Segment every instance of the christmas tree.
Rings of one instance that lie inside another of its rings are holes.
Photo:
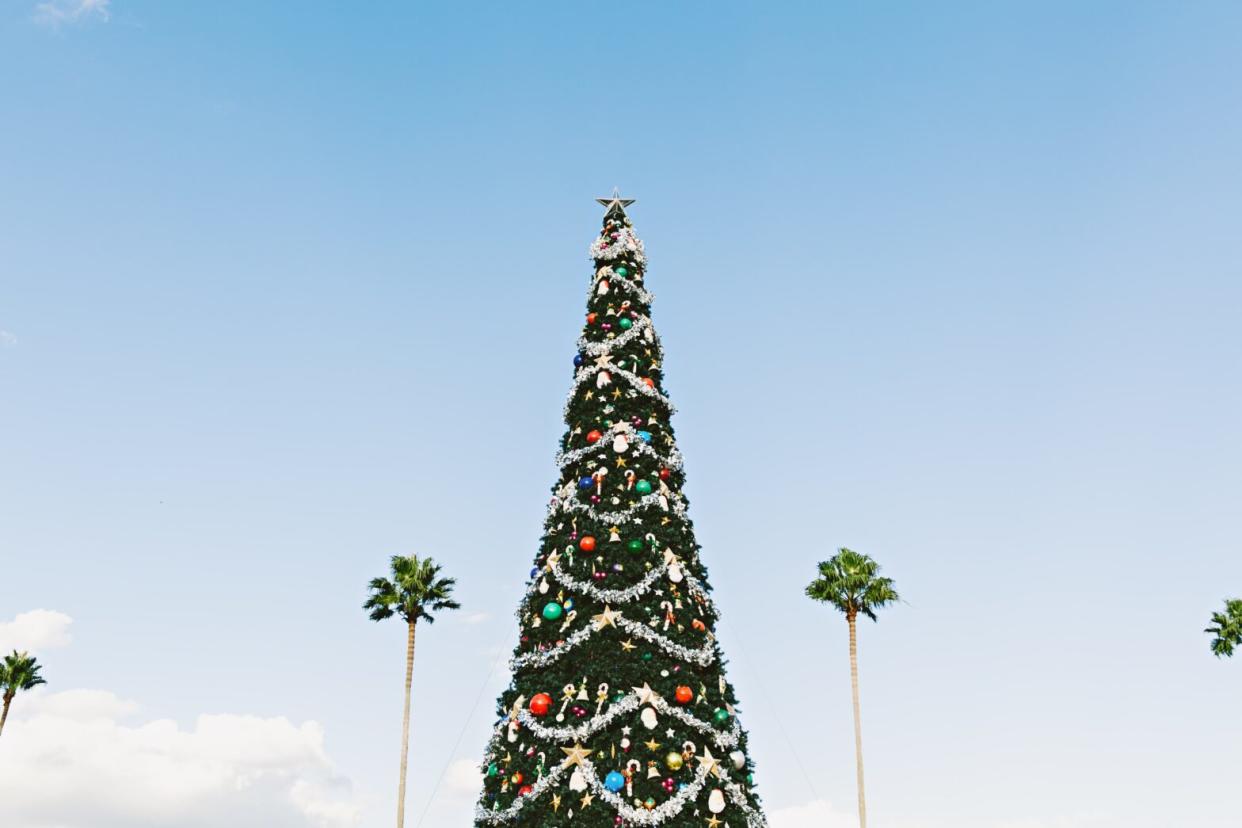
[[[520,640],[512,660],[513,680],[498,702],[499,721],[484,760],[485,782],[474,825],[531,828],[646,826],[748,828],[764,826],[738,710],[714,633],[717,616],[682,491],[684,476],[670,421],[674,409],[662,385],[662,350],[650,317],[651,294],[644,287],[646,257],[625,210],[633,202],[615,196],[598,201],[606,207],[601,233],[589,248],[594,261],[586,318],[565,413],[567,427],[558,457],[560,478],[553,491],[541,545],[519,612]]]

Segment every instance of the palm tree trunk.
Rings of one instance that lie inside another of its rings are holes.
[[[13,698],[13,694],[5,693],[3,697],[3,709],[1,714],[0,712],[0,734],[2,734],[4,727],[6,721],[9,713],[11,702]]]
[[[408,625],[407,646],[407,659],[404,692],[404,700],[403,721],[397,817],[397,828],[403,828],[404,824],[405,797],[407,773],[412,675],[415,651],[415,622],[411,621]]]
[[[860,711],[860,702],[857,653],[856,614],[850,613],[847,617],[849,628],[849,649],[853,706],[857,773],[858,797],[860,828],[866,828],[866,813]]]

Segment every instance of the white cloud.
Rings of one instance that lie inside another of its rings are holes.
[[[854,828],[858,823],[857,815],[835,809],[825,800],[815,800],[806,804],[775,809],[769,813],[770,828]]]
[[[337,772],[325,751],[323,728],[313,721],[296,725],[285,718],[222,714],[200,715],[189,729],[169,719],[138,721],[139,705],[105,690],[71,689],[55,693],[42,686],[17,698],[0,741],[0,822],[6,828],[202,828],[347,828],[358,825],[361,809],[348,780]],[[10,648],[35,650],[69,644],[69,615],[36,609],[0,625],[0,641]]]
[[[9,331],[0,329],[0,346],[13,346],[17,344],[18,340],[15,334],[14,334]]]
[[[201,715],[189,730],[168,719],[128,723],[139,707],[104,690],[73,690],[57,693],[32,693],[15,702],[0,754],[0,823],[11,828],[142,828],[175,825],[179,828],[344,828],[358,824],[359,812],[348,783],[334,769],[324,749],[322,728],[312,721],[297,726],[286,719],[233,715]]]
[[[473,612],[460,617],[461,622],[468,625],[475,625],[483,623],[491,619],[491,614],[487,612]]]
[[[0,654],[7,653],[13,650],[39,652],[47,649],[66,646],[72,641],[68,630],[72,622],[72,618],[64,613],[41,609],[18,614],[12,621],[0,622]]]
[[[111,0],[43,0],[35,5],[32,16],[36,23],[54,28],[58,28],[63,25],[95,20],[106,22],[110,19],[110,10]]]

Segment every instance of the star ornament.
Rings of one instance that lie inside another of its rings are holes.
[[[561,766],[566,767],[570,767],[576,765],[581,765],[582,761],[589,758],[591,752],[590,748],[582,746],[580,743],[576,743],[572,748],[559,748],[566,754],[566,758]]]
[[[705,746],[703,754],[697,757],[700,767],[706,767],[706,772],[720,778],[720,762],[711,753],[709,747]]]
[[[617,611],[613,611],[610,607],[606,605],[605,610],[600,614],[593,616],[593,621],[595,622],[597,630],[602,630],[604,627],[609,626],[616,628],[616,619],[620,617],[621,613]]]
[[[611,197],[602,197],[595,199],[598,203],[606,208],[606,214],[610,214],[615,211],[625,214],[625,208],[636,202],[635,199],[627,199],[619,197],[619,190],[615,187]]]
[[[640,704],[654,704],[654,700],[658,695],[650,688],[648,683],[644,683],[643,687],[636,687],[632,688],[639,699]]]

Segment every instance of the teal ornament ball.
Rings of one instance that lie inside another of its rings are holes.
[[[651,661],[654,655],[650,652],[644,652],[641,657],[643,661]]]
[[[622,317],[619,321],[619,327],[623,330],[629,330],[633,326],[633,322],[631,318],[627,317]]]
[[[635,487],[637,492],[641,495],[646,495],[652,493],[652,486],[650,482],[646,480],[641,480],[637,482]]]
[[[543,618],[549,621],[554,621],[560,618],[563,613],[563,607],[558,603],[554,602],[550,602],[544,606],[542,612]]]
[[[627,542],[627,547],[630,552],[641,552],[643,548],[643,541],[639,539],[632,539]]]
[[[716,708],[713,714],[714,721],[718,724],[724,724],[729,720],[730,716],[729,712],[723,708]]]
[[[614,271],[618,276],[625,277],[628,275],[629,271],[625,266],[618,266]]]
[[[488,766],[487,770],[487,774],[488,778],[497,776],[498,772],[497,766],[493,763]]]

